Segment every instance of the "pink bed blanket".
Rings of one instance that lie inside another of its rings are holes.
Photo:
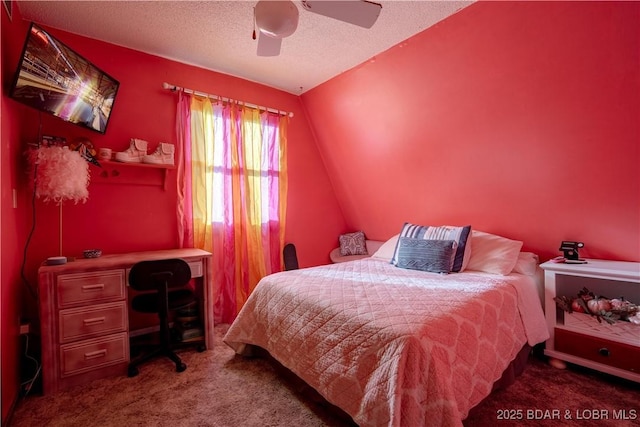
[[[253,345],[262,347],[331,402],[345,411],[361,426],[460,426],[470,409],[490,394],[493,385],[527,340],[531,345],[543,341],[549,336],[532,278],[520,275],[498,276],[479,273],[465,273],[442,275],[397,268],[382,260],[366,259],[357,261],[271,274],[259,283],[225,336],[224,341],[239,354],[249,354]]]

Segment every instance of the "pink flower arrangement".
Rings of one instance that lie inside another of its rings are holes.
[[[599,322],[605,321],[610,324],[614,324],[618,320],[630,322],[636,325],[640,325],[640,306],[622,298],[609,299],[605,297],[596,295],[585,287],[577,293],[577,297],[570,297],[562,296],[554,298],[557,306],[563,310],[570,313],[575,312],[588,314],[597,318]]]

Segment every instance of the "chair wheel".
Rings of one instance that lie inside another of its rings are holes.
[[[176,367],[176,372],[182,372],[186,370],[187,369],[187,365],[186,364],[181,362],[182,363],[177,364]]]
[[[138,375],[139,373],[139,371],[137,367],[128,367],[128,377],[134,377]]]
[[[204,352],[206,350],[206,346],[202,344],[201,344],[197,346],[197,351],[200,352]]]

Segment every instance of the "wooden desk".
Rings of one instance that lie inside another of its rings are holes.
[[[214,339],[213,316],[213,297],[211,281],[211,253],[197,249],[175,249],[102,256],[94,259],[79,259],[63,265],[52,266],[44,265],[39,268],[39,303],[42,355],[43,393],[47,394],[110,375],[126,375],[130,358],[129,349],[130,332],[128,302],[128,274],[131,267],[139,261],[179,258],[184,259],[190,266],[195,283],[200,305],[200,315],[203,323],[207,350],[213,348]]]

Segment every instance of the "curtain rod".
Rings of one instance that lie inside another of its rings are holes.
[[[169,90],[174,92],[179,91],[196,95],[210,98],[226,102],[238,103],[238,104],[252,108],[263,110],[292,118],[294,116],[293,112],[288,112],[275,109],[267,107],[260,106],[253,104],[235,100],[217,95],[210,94],[198,91],[191,89],[178,86],[164,82],[162,86],[165,90]]]

